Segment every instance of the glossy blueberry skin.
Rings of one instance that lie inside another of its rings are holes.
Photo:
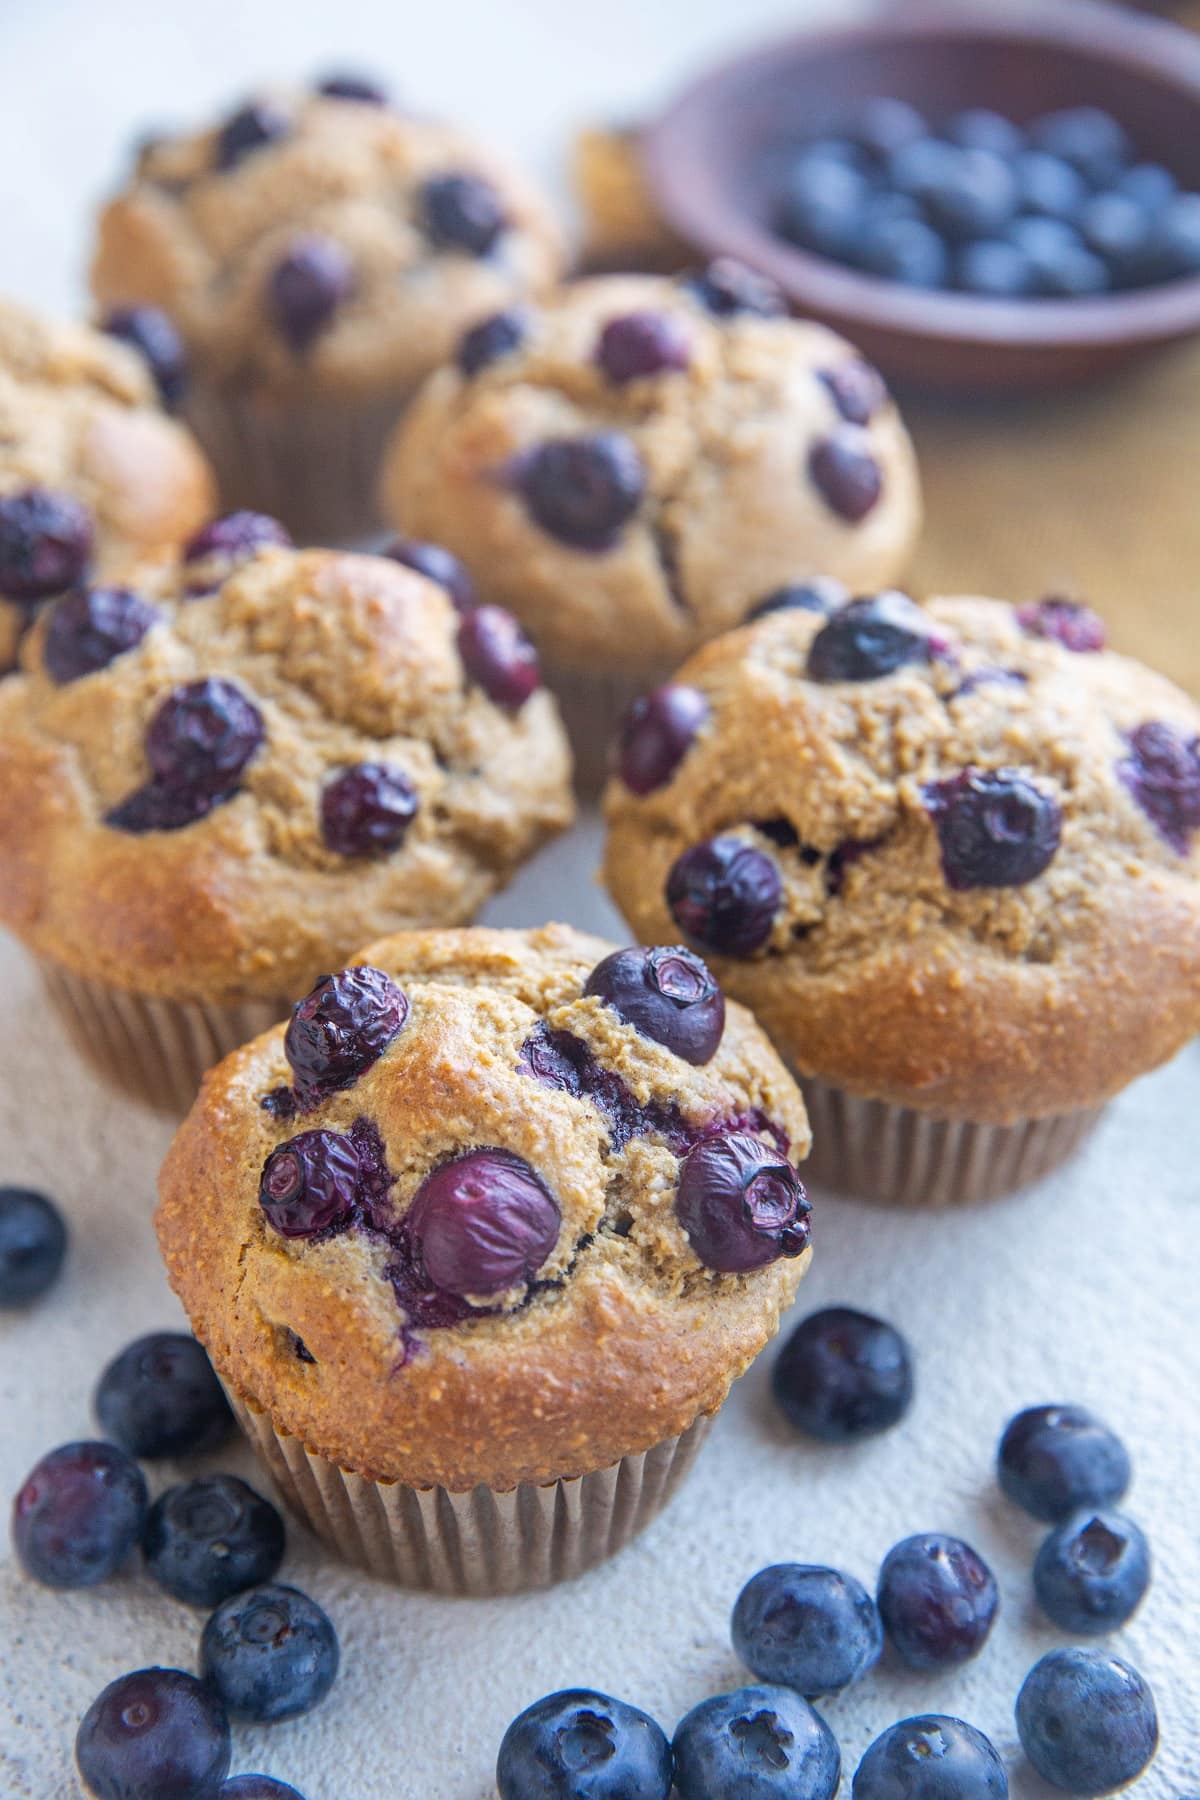
[[[1129,1784],[1149,1765],[1158,1747],[1158,1722],[1153,1694],[1141,1674],[1126,1662],[1101,1650],[1070,1648],[1051,1651],[1037,1663],[1026,1678],[1016,1701],[1017,1730],[1026,1755],[1044,1780],[1070,1794],[1087,1797],[1105,1795]]]
[[[889,1552],[881,1568],[876,1600],[886,1633],[903,1660],[914,1669],[930,1671],[955,1667],[976,1655],[984,1645],[998,1610],[998,1592],[993,1574],[977,1553],[960,1539],[933,1533],[906,1538]]]
[[[477,684],[493,703],[511,712],[517,713],[541,684],[540,662],[535,646],[513,615],[500,607],[484,604],[462,617],[456,643],[468,679]]]
[[[420,540],[396,537],[381,552],[385,557],[413,570],[445,589],[457,611],[463,614],[470,612],[477,603],[476,591],[470,575],[459,559],[440,545]]]
[[[904,1338],[888,1323],[848,1307],[830,1307],[811,1314],[789,1335],[772,1369],[772,1390],[777,1404],[790,1423],[810,1436],[829,1443],[851,1442],[890,1429],[905,1415],[912,1401],[914,1382],[911,1356]]]
[[[336,1677],[339,1664],[339,1642],[332,1621],[311,1598],[288,1585],[267,1584],[233,1596],[218,1606],[205,1625],[200,1642],[200,1672],[219,1695],[231,1717],[269,1723],[310,1712],[326,1697]]]
[[[670,1745],[660,1727],[641,1710],[595,1691],[578,1689],[552,1693],[527,1708],[509,1726],[500,1745],[496,1773],[499,1800],[668,1800],[672,1784],[673,1760]]]
[[[43,488],[32,487],[0,496],[0,596],[21,603],[35,603],[76,585],[84,575],[94,547],[94,529],[89,511],[70,495]]]
[[[248,104],[230,117],[219,131],[216,142],[216,166],[223,171],[231,169],[246,156],[288,135],[291,129],[291,122],[287,114],[269,101],[255,101]]]
[[[271,1580],[278,1568],[286,1545],[283,1519],[273,1505],[237,1477],[221,1475],[169,1487],[150,1508],[141,1542],[148,1571],[174,1598],[211,1609],[243,1589]]]
[[[301,1103],[307,1106],[332,1093],[353,1085],[379,1058],[404,1027],[410,1010],[407,997],[385,972],[365,963],[322,978],[294,1009],[284,1036],[284,1053],[293,1072]]]
[[[672,313],[643,310],[621,315],[608,321],[601,332],[596,351],[596,361],[608,380],[615,385],[686,369],[691,356],[691,335],[684,320]]]
[[[361,1168],[359,1150],[349,1134],[324,1130],[314,1130],[298,1134],[271,1152],[264,1163],[259,1190],[260,1205],[272,1227],[284,1237],[311,1237],[328,1230],[342,1228],[350,1221],[357,1197]]]
[[[947,780],[925,787],[924,797],[937,832],[946,885],[957,892],[982,887],[1010,887],[1026,885],[1044,873],[1054,859],[1061,843],[1062,815],[1058,800],[1018,770],[985,771],[970,768]]]
[[[930,662],[938,647],[933,621],[908,596],[890,590],[877,595],[855,599],[839,609],[812,639],[806,669],[810,679],[822,682],[878,680],[906,665]]]
[[[234,1422],[229,1403],[202,1346],[191,1335],[159,1331],[136,1339],[108,1364],[101,1375],[94,1396],[95,1413],[104,1433],[132,1456],[147,1460],[203,1453],[216,1448],[231,1434]]]
[[[324,331],[330,327],[340,307],[350,297],[354,286],[354,266],[348,253],[333,238],[311,235],[296,240],[271,273],[268,290],[271,313],[277,329],[297,357],[305,355]]]
[[[68,1231],[61,1214],[51,1199],[39,1191],[0,1185],[0,1308],[23,1306],[47,1292],[59,1278],[68,1245]]]
[[[491,250],[505,229],[507,221],[499,196],[490,183],[478,176],[450,173],[426,179],[418,195],[418,210],[421,225],[430,242],[441,249],[460,250],[476,257],[483,257]]]
[[[219,1698],[203,1682],[178,1669],[146,1668],[118,1678],[102,1691],[83,1718],[75,1740],[76,1765],[87,1792],[97,1800],[211,1800],[231,1765],[231,1740],[227,1716]]]
[[[343,857],[385,856],[399,848],[419,810],[419,795],[407,773],[393,764],[368,762],[350,765],[333,776],[322,791],[320,809],[322,839],[328,849]]]
[[[459,342],[456,359],[459,370],[468,380],[492,364],[519,349],[528,335],[528,322],[525,315],[516,309],[509,309],[493,315],[466,330]]]
[[[903,1720],[887,1729],[867,1748],[853,1780],[853,1800],[1007,1800],[1009,1786],[1003,1763],[990,1741],[974,1727],[958,1719],[942,1715],[924,1715]]]
[[[1022,1410],[1008,1423],[1000,1442],[997,1459],[998,1484],[1009,1498],[1040,1521],[1059,1523],[1083,1508],[1102,1508],[1119,1502],[1128,1488],[1132,1472],[1128,1452],[1114,1433],[1086,1408],[1065,1404],[1048,1404]]]
[[[213,677],[179,686],[168,695],[153,716],[145,734],[146,755],[156,778],[164,784],[213,796],[229,793],[260,746],[265,735],[261,715],[239,686]]]
[[[428,1278],[440,1291],[461,1296],[498,1294],[533,1278],[556,1246],[561,1222],[560,1207],[539,1176],[523,1158],[499,1148],[485,1148],[457,1157],[434,1170],[419,1187],[405,1220],[406,1231]]]
[[[618,749],[618,771],[625,786],[639,797],[651,793],[670,781],[695,739],[709,719],[711,711],[707,698],[700,689],[679,683],[664,685],[634,699],[622,723]]]
[[[842,420],[853,425],[866,426],[889,402],[888,388],[878,370],[863,358],[857,357],[845,360],[819,372],[819,379],[828,391]]]
[[[187,386],[187,357],[181,336],[168,314],[153,306],[130,306],[111,310],[100,323],[103,331],[137,351],[146,362],[166,410],[174,410],[182,400]]]
[[[1041,1610],[1060,1628],[1071,1635],[1096,1636],[1119,1628],[1134,1614],[1145,1595],[1151,1579],[1151,1554],[1146,1537],[1134,1521],[1117,1512],[1085,1509],[1058,1526],[1049,1534],[1038,1552],[1033,1571],[1034,1592]]]
[[[810,1699],[842,1689],[858,1679],[878,1661],[883,1642],[882,1626],[874,1600],[855,1578],[827,1567],[782,1563],[763,1569],[745,1585],[733,1609],[731,1632],[735,1652],[759,1680],[789,1686]]]
[[[629,948],[613,952],[592,970],[584,987],[583,994],[600,998],[638,1031],[696,1067],[709,1062],[720,1044],[725,1022],[725,998],[704,963],[690,951],[679,947],[649,949]]]
[[[673,918],[685,935],[702,948],[730,956],[747,956],[768,940],[783,896],[782,882],[775,862],[763,852],[733,836],[719,836],[684,851],[669,871],[665,898]]]
[[[25,1573],[47,1586],[65,1589],[93,1586],[115,1574],[138,1543],[147,1514],[148,1492],[142,1472],[120,1447],[102,1442],[83,1441],[68,1444],[51,1451],[35,1465],[15,1497],[12,1514],[12,1542]]]
[[[841,1761],[836,1738],[821,1716],[791,1688],[774,1685],[753,1685],[705,1700],[691,1710],[678,1725],[673,1742],[678,1800],[833,1800],[839,1784]]]
[[[808,477],[831,511],[850,524],[858,524],[875,508],[883,493],[883,473],[866,436],[859,428],[845,427],[812,443],[807,460]]]
[[[800,1255],[809,1245],[811,1209],[801,1182],[785,1156],[743,1131],[722,1131],[701,1140],[690,1149],[680,1165],[675,1211],[693,1252],[704,1265],[721,1273],[740,1273],[767,1266],[779,1258]]]
[[[611,547],[623,527],[639,509],[645,492],[645,472],[637,448],[627,436],[609,430],[580,437],[549,439],[531,453],[518,474],[518,485],[532,518],[547,534],[576,549],[598,553]]]
[[[683,287],[703,308],[717,318],[727,318],[745,314],[763,317],[779,317],[787,312],[786,302],[779,288],[767,278],[756,273],[734,258],[717,258],[700,272],[685,279]]]
[[[75,589],[53,604],[46,630],[43,653],[46,669],[56,683],[62,686],[105,668],[119,656],[136,647],[160,615],[158,610],[129,589],[108,587],[85,587]]]
[[[183,552],[184,562],[202,561],[211,556],[240,560],[256,554],[259,549],[273,546],[291,548],[293,540],[285,527],[270,515],[243,509],[218,516],[197,531],[187,543]]]
[[[217,1792],[216,1800],[304,1800],[303,1796],[291,1785],[275,1777],[259,1773],[247,1773],[224,1781]]]

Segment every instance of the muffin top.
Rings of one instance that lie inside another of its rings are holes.
[[[226,1059],[209,1077],[162,1170],[157,1229],[171,1280],[222,1376],[314,1452],[373,1477],[460,1489],[482,1482],[498,1489],[587,1473],[679,1433],[716,1406],[773,1332],[808,1260],[809,1208],[791,1161],[806,1154],[810,1136],[800,1095],[749,1013],[724,1001],[702,962],[685,950],[625,952],[562,925],[531,931],[468,930],[402,934],[381,941],[299,1003],[291,1019]]]
[[[679,282],[652,276],[604,276],[564,289],[537,311],[509,311],[466,334],[454,363],[432,377],[399,430],[383,479],[384,508],[406,529],[445,544],[465,561],[486,595],[515,610],[546,652],[567,665],[624,672],[666,664],[743,619],[748,608],[784,583],[821,572],[858,588],[893,580],[906,560],[919,522],[917,476],[911,445],[881,379],[846,343],[822,327],[785,318],[775,289],[736,265],[722,264]]]
[[[21,630],[35,605],[91,573],[106,577],[152,552],[177,545],[212,514],[216,496],[207,462],[185,429],[164,416],[146,361],[127,346],[86,327],[47,320],[0,297],[0,669],[10,667]]]
[[[0,687],[0,917],[34,948],[79,973],[147,994],[216,1000],[293,995],[380,929],[469,917],[543,839],[570,821],[569,756],[553,699],[537,687],[537,659],[513,622],[494,608],[460,614],[444,587],[386,558],[291,548],[276,522],[245,512],[216,521],[192,540],[181,562],[151,568],[128,586],[81,588],[48,608],[23,645],[21,672]]]
[[[1085,606],[1052,598],[1021,608],[982,598],[931,599],[924,608],[891,593],[830,609],[826,595],[797,589],[792,605],[710,645],[630,713],[608,797],[607,882],[635,932],[647,943],[686,937],[712,955],[720,980],[753,1010],[798,1071],[865,1096],[992,1124],[1098,1104],[1172,1053],[1200,1028],[1200,709],[1162,677],[1104,649],[1103,625]]]
[[[144,146],[131,181],[101,214],[92,286],[103,306],[147,302],[165,309],[181,330],[196,368],[211,380],[253,385],[282,395],[309,389],[366,397],[380,386],[409,389],[446,356],[466,323],[556,279],[563,259],[557,229],[541,199],[506,162],[450,127],[394,110],[367,84],[332,82],[326,90],[263,92],[212,128]]]
[[[692,260],[685,245],[675,236],[660,214],[645,177],[637,130],[613,125],[586,126],[577,133],[572,146],[572,176],[576,199],[583,214],[582,262],[589,270],[678,270]]]

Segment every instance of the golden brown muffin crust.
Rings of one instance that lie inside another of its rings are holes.
[[[696,1069],[640,1034],[582,988],[590,969],[613,947],[561,925],[528,932],[475,930],[403,934],[372,945],[356,959],[386,970],[409,996],[410,1014],[398,1037],[354,1085],[293,1122],[271,1118],[260,1098],[289,1078],[280,1025],[211,1072],[165,1163],[156,1224],[170,1279],[223,1378],[316,1453],[375,1478],[462,1489],[481,1482],[498,1489],[580,1475],[651,1447],[713,1409],[773,1333],[810,1254],[743,1275],[718,1275],[700,1265],[673,1212],[679,1158],[654,1131],[615,1146],[605,1117],[589,1099],[545,1087],[518,1067],[524,1043],[541,1023],[576,1034],[639,1098],[677,1105],[690,1121],[739,1116],[756,1107],[789,1136],[793,1160],[808,1152],[808,1126],[797,1090],[748,1012],[730,1005],[721,1046],[708,1064]],[[380,1131],[393,1183],[388,1204],[399,1221],[430,1168],[473,1147],[498,1146],[526,1158],[554,1194],[563,1213],[559,1238],[532,1289],[505,1296],[502,1310],[447,1327],[409,1331],[386,1270],[393,1253],[386,1240],[352,1228],[323,1241],[282,1238],[266,1221],[257,1197],[265,1157],[299,1129],[345,1130],[364,1117]]]
[[[576,197],[583,214],[583,240],[580,259],[589,271],[620,270],[661,270],[670,272],[686,266],[691,259],[688,247],[673,233],[657,209],[643,170],[637,130],[593,125],[578,132],[572,145],[571,170]]]

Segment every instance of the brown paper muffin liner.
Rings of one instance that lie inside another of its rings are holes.
[[[227,1386],[230,1401],[246,1434],[290,1509],[341,1558],[402,1586],[462,1596],[489,1596],[547,1587],[581,1574],[627,1545],[668,1504],[693,1463],[712,1421],[704,1414],[682,1435],[587,1475],[542,1486],[528,1483],[503,1492],[480,1485],[465,1493],[368,1480],[306,1450],[297,1438],[275,1428],[268,1414]]]
[[[285,1017],[293,1004],[289,999],[249,1001],[237,1004],[174,1001],[144,996],[79,976],[42,957],[39,966],[45,988],[77,1049],[101,1075],[132,1098],[180,1117],[190,1108],[205,1072],[225,1056]]]
[[[667,680],[671,670],[650,668],[637,676],[601,673],[590,675],[541,656],[543,679],[557,698],[575,758],[575,788],[583,799],[594,800],[600,793],[612,771],[614,747],[622,721],[632,702],[641,694]]]
[[[966,1204],[998,1197],[1039,1179],[1075,1153],[1096,1126],[1105,1108],[1082,1109],[1002,1126],[931,1116],[906,1107],[856,1096],[822,1083],[800,1078],[813,1134],[813,1148],[803,1170],[806,1181],[893,1207],[934,1208]]]
[[[384,449],[409,395],[403,390],[356,404],[325,402],[310,398],[292,403],[197,382],[187,401],[184,415],[214,463],[224,509],[243,508],[264,512],[282,521],[299,542],[330,544],[356,539],[378,528],[377,482]]]

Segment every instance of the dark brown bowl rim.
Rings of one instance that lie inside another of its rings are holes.
[[[912,289],[854,272],[787,245],[730,202],[718,168],[680,155],[680,147],[695,142],[694,122],[725,103],[729,89],[740,89],[757,68],[886,40],[948,37],[1086,49],[1088,54],[1156,79],[1193,100],[1200,132],[1200,41],[1179,26],[1079,0],[1042,0],[1037,9],[1015,18],[1012,5],[966,10],[947,4],[909,4],[902,15],[796,33],[761,44],[714,67],[688,85],[642,135],[645,172],[665,219],[679,235],[709,255],[733,255],[776,279],[802,308],[916,339],[966,344],[1035,346],[1048,349],[1167,341],[1200,329],[1200,275],[1133,293],[1091,299],[1007,301]]]

